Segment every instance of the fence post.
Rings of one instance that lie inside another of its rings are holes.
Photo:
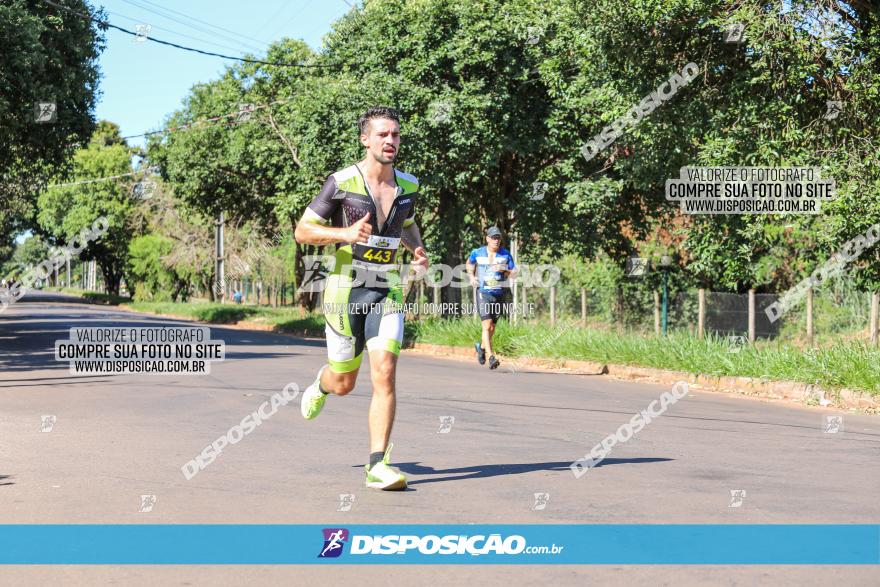
[[[512,277],[511,283],[513,307],[514,311],[511,317],[511,323],[516,326],[518,317],[519,300],[518,295],[517,279]],[[519,268],[518,243],[517,235],[514,233],[511,238],[511,253],[515,267]]]
[[[586,289],[581,287],[581,321],[583,326],[586,326],[587,310],[587,304]]]
[[[660,293],[657,289],[654,292],[654,323],[655,335],[659,336],[661,333],[661,306]]]
[[[875,347],[878,345],[878,321],[880,321],[880,292],[873,292],[871,296],[870,334],[870,344]]]
[[[550,287],[550,317],[551,327],[555,326],[556,320],[556,314],[557,290],[555,285]]]
[[[527,300],[527,293],[526,288],[524,283],[522,286],[522,295],[523,317],[524,321],[527,314],[527,310],[526,307],[528,303]]]
[[[748,334],[750,343],[754,344],[756,336],[756,331],[755,320],[756,316],[755,311],[755,289],[750,289],[748,293]]]
[[[433,290],[433,295],[434,311],[436,311],[439,306],[440,302],[440,285],[434,285]],[[441,314],[442,316],[442,311]]]
[[[698,291],[698,338],[703,339],[705,334],[705,314],[706,310],[705,299],[705,289],[701,287]]]
[[[809,347],[812,348],[814,343],[813,314],[813,286],[808,286],[806,293],[806,318],[807,342]]]
[[[475,319],[479,320],[478,297],[478,287],[472,287],[473,293],[472,299],[473,303],[473,312]]]

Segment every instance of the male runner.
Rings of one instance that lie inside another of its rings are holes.
[[[403,337],[404,317],[402,307],[402,289],[400,276],[396,268],[396,256],[400,243],[414,254],[412,264],[417,271],[426,271],[429,262],[413,215],[419,186],[417,178],[392,167],[400,146],[399,114],[390,107],[373,107],[358,119],[359,137],[367,152],[363,160],[330,176],[319,193],[309,205],[296,227],[295,236],[298,243],[318,245],[336,244],[335,267],[327,279],[323,297],[328,364],[322,367],[315,381],[304,393],[301,406],[302,416],[311,420],[319,414],[329,393],[344,396],[354,388],[364,348],[369,351],[373,392],[369,412],[370,455],[366,470],[366,487],[387,490],[406,489],[406,476],[389,466],[392,445],[389,441],[396,409],[395,386],[396,364]]]
[[[501,231],[494,226],[488,229],[486,239],[487,245],[471,252],[466,264],[471,283],[475,288],[479,285],[477,292],[478,300],[478,309],[482,322],[482,343],[475,343],[477,359],[481,365],[485,364],[487,350],[489,354],[489,369],[496,369],[500,364],[492,351],[492,339],[495,329],[495,325],[501,312],[504,290],[507,280],[517,274],[512,256],[509,251],[501,246]],[[474,275],[478,270],[478,276]]]

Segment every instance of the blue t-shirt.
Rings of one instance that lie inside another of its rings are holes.
[[[494,270],[496,266],[501,266],[508,270],[514,269],[515,265],[512,257],[509,251],[502,247],[495,253],[491,267],[487,245],[472,251],[468,259],[468,263],[476,265],[477,269],[476,273],[479,281],[479,289],[487,293],[497,295],[503,293],[503,288],[507,285],[506,276],[499,271]]]

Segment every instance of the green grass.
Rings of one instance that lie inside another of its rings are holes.
[[[114,296],[103,292],[82,290],[68,287],[48,287],[43,290],[78,296],[91,303],[105,305],[117,305],[129,302],[131,298],[120,296]]]
[[[702,341],[685,332],[673,332],[666,338],[640,334],[581,328],[561,322],[554,328],[546,323],[511,324],[501,320],[496,329],[493,346],[500,354],[513,357],[537,357],[562,360],[569,359],[651,367],[718,376],[766,377],[771,380],[789,380],[817,384],[829,390],[844,388],[857,389],[880,395],[880,351],[859,342],[841,341],[816,350],[804,351],[790,344],[766,341],[731,352],[726,338],[711,336]],[[409,324],[408,334],[421,342],[470,347],[480,338],[480,326],[474,319],[452,320],[435,319]]]
[[[847,388],[880,395],[880,352],[858,341],[838,341],[816,350],[804,351],[793,344],[775,341],[762,341],[732,353],[726,338],[710,336],[701,341],[685,331],[673,331],[665,338],[640,333],[581,327],[561,320],[555,328],[544,322],[531,321],[514,326],[503,320],[497,326],[492,346],[502,355],[510,357],[533,357],[560,360],[570,359],[659,368],[698,374],[762,378],[815,383],[828,390]],[[139,311],[190,317],[203,322],[222,324],[244,320],[271,325],[277,331],[321,335],[325,321],[320,313],[302,316],[298,308],[288,307],[280,308],[240,305],[223,305],[196,301],[188,303],[132,303],[129,307]],[[408,340],[469,348],[480,338],[480,324],[475,319],[434,319],[405,322],[405,335]]]
[[[302,316],[298,308],[288,307],[278,308],[244,305],[222,304],[195,301],[187,303],[157,302],[137,302],[129,304],[130,308],[137,311],[160,314],[169,314],[191,318],[200,321],[215,324],[230,324],[244,320],[273,326],[276,331],[299,333],[305,331],[316,334],[323,332],[324,324],[323,316],[317,314]]]

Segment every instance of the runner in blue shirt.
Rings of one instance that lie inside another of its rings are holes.
[[[486,239],[487,245],[471,252],[466,265],[471,283],[477,289],[478,309],[482,322],[482,343],[475,343],[477,359],[481,365],[486,363],[486,353],[489,353],[489,369],[496,369],[500,363],[495,356],[491,347],[496,323],[501,314],[504,290],[509,284],[509,279],[515,276],[517,272],[512,256],[509,251],[501,246],[501,231],[494,226],[488,229]]]

